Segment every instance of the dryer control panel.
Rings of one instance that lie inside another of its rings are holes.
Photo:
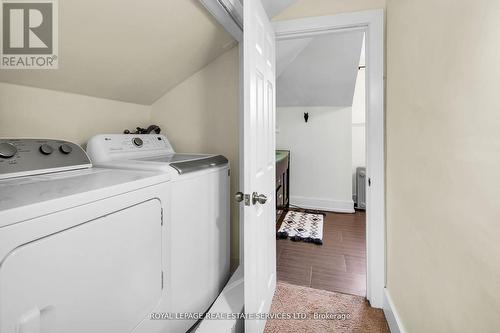
[[[0,138],[0,179],[34,175],[69,170],[88,168],[92,166],[90,160],[84,150],[78,145],[68,141],[48,139]]]
[[[87,151],[95,163],[100,163],[112,160],[120,160],[134,158],[141,158],[146,157],[161,156],[176,153],[168,140],[166,136],[157,134],[109,134],[107,135],[97,135],[90,139],[87,145]]]

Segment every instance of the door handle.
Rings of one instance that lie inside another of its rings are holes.
[[[240,192],[237,192],[235,195],[235,199],[237,203],[238,201],[238,203],[243,201],[244,199],[244,193]]]
[[[245,194],[242,192],[237,192],[235,195],[235,200],[239,203],[244,201],[245,206],[250,206],[250,196],[249,194]]]
[[[256,203],[265,204],[267,202],[267,198],[266,195],[262,194],[259,195],[257,192],[253,192],[252,197],[252,202],[255,206]]]

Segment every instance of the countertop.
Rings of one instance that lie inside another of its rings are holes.
[[[285,150],[276,150],[276,162],[279,162],[284,159],[289,155],[289,151]]]

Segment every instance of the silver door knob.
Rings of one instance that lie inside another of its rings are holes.
[[[260,196],[257,192],[253,192],[252,197],[252,202],[255,206],[256,203],[265,204],[267,202],[267,198],[264,194],[260,194]]]
[[[237,192],[235,195],[235,200],[238,202],[242,202],[244,199],[244,194],[241,192]]]

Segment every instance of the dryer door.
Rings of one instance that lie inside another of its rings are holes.
[[[121,333],[132,331],[149,313],[159,301],[162,291],[161,250],[161,204],[157,199],[145,202],[82,224],[23,245],[11,252],[0,265],[0,333],[88,333],[92,332]],[[54,214],[54,219],[58,218],[59,214]]]

